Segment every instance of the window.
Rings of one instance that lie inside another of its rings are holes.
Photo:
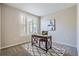
[[[32,20],[32,33],[37,33],[37,29],[38,25],[37,22],[38,24],[37,20],[33,19],[35,20]]]
[[[21,15],[21,34],[22,36],[31,34],[39,32],[38,31],[38,19],[30,17],[26,17],[25,15]]]
[[[27,18],[23,15],[21,15],[21,36],[27,35],[26,34],[27,30],[26,26],[27,28],[26,22],[27,24],[26,19]]]
[[[38,23],[37,25],[38,21],[35,19],[29,19],[31,20],[27,19],[30,21],[27,21],[28,31],[27,29],[28,34],[37,33],[38,29],[37,31]]]

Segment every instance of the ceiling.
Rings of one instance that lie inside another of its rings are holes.
[[[76,4],[68,3],[7,3],[5,4],[13,7],[15,7],[22,10],[30,13],[38,16],[45,16],[56,12],[65,8],[66,8],[70,7]]]

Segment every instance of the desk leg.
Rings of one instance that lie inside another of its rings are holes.
[[[50,37],[50,47],[52,50],[52,37]]]
[[[46,54],[48,50],[47,42],[48,42],[46,38],[45,48],[46,46]]]
[[[33,37],[31,37],[31,43],[33,46]]]

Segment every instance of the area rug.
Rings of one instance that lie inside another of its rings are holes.
[[[50,48],[46,54],[46,51],[45,51],[40,48],[33,45],[30,44],[32,43],[28,43],[21,46],[26,49],[32,56],[63,56],[65,52],[65,50],[63,49],[59,49],[55,47],[51,47],[53,48],[51,50]],[[42,46],[43,46],[43,45],[42,44]]]

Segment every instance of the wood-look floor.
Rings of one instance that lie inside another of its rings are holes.
[[[15,46],[7,48],[1,50],[0,55],[3,56],[27,56],[31,54],[27,53],[29,52],[25,50],[22,46],[18,45],[16,46]]]
[[[31,54],[27,50],[26,51],[24,47],[21,46],[26,44],[22,44],[22,45],[17,45],[17,46],[9,47],[9,48],[2,49],[0,53],[0,56],[31,56]],[[77,49],[73,47],[67,46],[66,45],[62,45],[63,44],[53,43],[53,47],[56,46],[57,48],[64,48],[65,49],[65,53],[64,56],[77,56]],[[27,44],[27,43],[26,43]]]
[[[78,48],[69,46],[61,44],[60,44],[53,42],[52,44],[53,48],[54,46],[61,49],[65,49],[65,53],[64,56],[77,56],[78,55],[77,50],[77,49]]]

